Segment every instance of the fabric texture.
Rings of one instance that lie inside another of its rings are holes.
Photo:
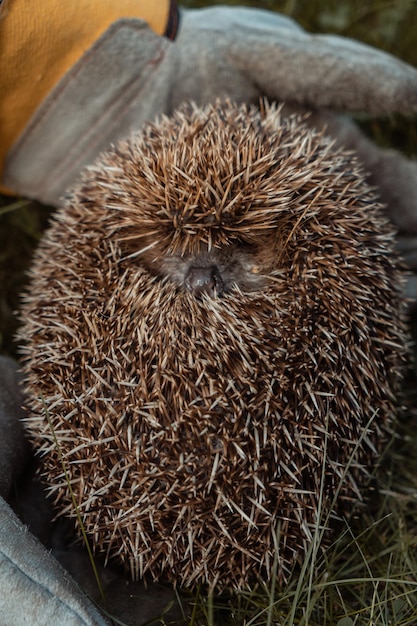
[[[69,626],[105,626],[109,624],[100,614],[69,575],[33,536],[17,517],[1,497],[0,500],[0,626],[50,625]]]
[[[146,21],[156,34],[164,34],[170,14],[170,0],[120,0],[116,3],[112,0],[84,0],[76,2],[62,2],[58,0],[45,0],[29,3],[25,0],[13,0],[5,6],[0,19],[1,63],[0,86],[1,99],[0,104],[0,170],[7,151],[26,125],[37,106],[41,103],[54,86],[107,29],[120,18],[140,18]]]
[[[118,20],[106,32],[64,77],[37,111],[21,137],[10,152],[6,163],[4,179],[6,186],[23,195],[35,197],[48,204],[56,204],[61,194],[75,179],[85,164],[91,163],[100,152],[119,137],[129,133],[143,118],[151,118],[156,110],[167,107],[166,98],[166,87],[155,89],[155,74],[159,74],[159,68],[168,48],[174,45],[167,39],[157,36],[143,20]]]

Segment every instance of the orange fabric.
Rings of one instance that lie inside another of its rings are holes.
[[[159,34],[164,34],[169,14],[171,0],[9,0],[3,10],[0,20],[0,173],[6,154],[28,122],[34,111],[64,74],[107,29],[116,19],[134,17],[144,19]]]

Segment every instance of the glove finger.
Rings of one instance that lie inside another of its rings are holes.
[[[251,32],[249,23],[246,29],[231,24],[229,34],[216,33],[216,45],[220,44],[231,65],[249,77],[251,82],[256,85],[261,93],[275,99],[294,102],[316,108],[330,108],[340,111],[368,113],[374,115],[383,115],[395,112],[406,114],[417,111],[417,69],[386,53],[350,39],[331,35],[312,35],[299,30],[277,27],[274,32],[266,29],[262,37],[257,31]]]
[[[181,9],[180,14],[180,22],[179,35],[176,39],[181,41],[183,30],[195,32],[207,31],[218,34],[221,30],[228,33],[232,30],[246,31],[257,37],[263,37],[268,32],[275,36],[278,29],[303,32],[302,27],[291,18],[285,15],[266,10],[262,10],[249,7],[238,7],[219,6],[205,8],[194,10]]]
[[[0,497],[0,607],[1,625],[6,626],[22,626],[29,623],[33,626],[42,626],[46,624],[55,624],[61,626],[105,626],[109,623],[103,618],[66,572],[21,523],[4,500]]]

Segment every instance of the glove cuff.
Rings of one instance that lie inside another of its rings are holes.
[[[174,0],[120,0],[116,2],[112,0],[65,2],[58,0],[45,0],[29,3],[25,0],[14,0],[7,4],[0,18],[1,61],[0,84],[0,119],[3,123],[0,138],[0,174],[2,169],[5,156],[27,125],[34,112],[63,77],[108,29],[112,24],[121,19],[140,19],[147,23],[157,35],[174,36],[176,31],[177,12]],[[107,63],[112,65],[113,59],[108,58]]]
[[[166,98],[169,82],[164,72],[169,72],[169,68],[162,62],[174,45],[168,39],[158,36],[141,20],[129,19],[116,21],[65,75],[36,111],[20,136],[9,151],[5,161],[2,182],[4,186],[22,195],[38,199],[47,204],[57,205],[64,191],[73,185],[84,166],[95,161],[97,155],[112,143],[139,127],[142,122],[154,118],[155,111],[166,110]]]

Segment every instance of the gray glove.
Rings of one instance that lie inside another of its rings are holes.
[[[109,623],[104,619],[61,566],[29,532],[22,524],[7,504],[0,497],[0,626],[105,626]]]
[[[349,112],[359,111],[373,115],[396,112],[408,113],[417,111],[417,70],[387,54],[357,42],[337,36],[307,34],[290,18],[264,11],[240,8],[215,7],[208,9],[182,11],[178,36],[175,42],[156,36],[143,21],[133,19],[116,21],[76,65],[63,78],[35,114],[27,130],[8,155],[3,183],[15,191],[56,205],[63,191],[73,184],[83,166],[92,162],[101,150],[160,113],[169,113],[184,100],[192,99],[204,104],[222,95],[240,101],[253,101],[262,96],[314,109],[323,108]],[[393,177],[379,177],[386,195],[400,202],[391,214],[396,223],[417,230],[417,165],[400,158]],[[393,157],[373,146],[366,164],[391,172]],[[402,178],[409,180],[405,194],[395,175],[403,169],[407,172]],[[337,136],[339,129],[336,117],[330,130]],[[361,142],[361,133],[354,133],[355,141]]]

